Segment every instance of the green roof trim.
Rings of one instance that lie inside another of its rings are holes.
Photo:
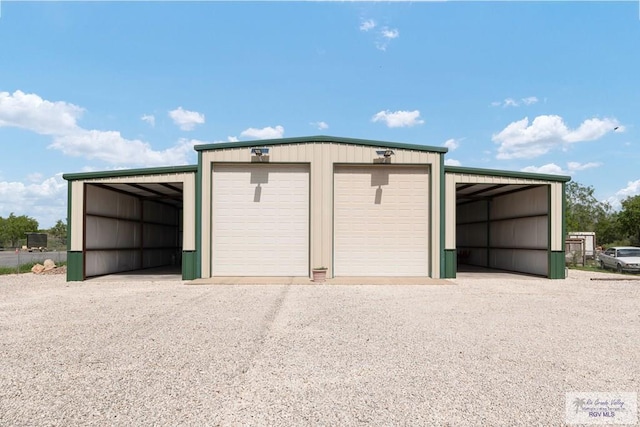
[[[309,143],[336,143],[354,145],[359,145],[411,150],[427,152],[445,153],[449,150],[445,147],[440,147],[384,141],[349,138],[320,135],[316,136],[300,137],[234,142],[197,145],[193,148],[197,151],[203,151],[234,148],[244,148],[268,146]]]
[[[455,173],[475,175],[494,176],[513,178],[517,178],[548,181],[561,182],[567,182],[571,180],[571,176],[569,176],[535,173],[512,171],[490,169],[472,168],[453,166],[445,166],[445,173]]]
[[[150,168],[103,171],[80,173],[73,173],[63,174],[63,178],[68,181],[82,180],[106,178],[132,176],[155,175],[178,173],[195,173],[198,169],[198,165],[188,165],[186,166],[175,166]]]

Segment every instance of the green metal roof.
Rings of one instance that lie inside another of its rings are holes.
[[[349,138],[319,135],[315,136],[288,138],[234,142],[197,145],[193,148],[197,151],[205,151],[221,149],[254,147],[308,143],[316,143],[320,142],[327,143],[337,143],[344,144],[403,149],[428,152],[445,153],[449,150],[445,147],[440,147],[384,141]]]
[[[79,173],[75,173],[63,174],[63,178],[69,181],[94,179],[118,177],[129,176],[156,175],[180,173],[197,173],[198,165],[188,165],[186,166],[175,166],[135,169],[128,169]]]
[[[445,173],[456,173],[474,175],[495,176],[511,178],[517,178],[538,180],[562,182],[567,182],[571,180],[571,176],[569,176],[535,173],[501,170],[463,167],[455,166],[445,166]]]

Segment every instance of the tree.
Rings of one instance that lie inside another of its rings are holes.
[[[640,244],[640,195],[629,197],[621,202],[622,206],[621,210],[618,216],[619,223],[624,233],[630,237],[633,244],[638,245]]]
[[[37,232],[39,226],[36,220],[25,215],[16,216],[12,212],[7,218],[0,221],[0,240],[5,241],[10,241],[12,247],[17,247],[20,239],[25,238],[25,234],[28,232]]]
[[[60,243],[64,244],[67,240],[67,225],[63,220],[59,219],[54,226],[49,229],[49,234],[56,238]]]
[[[54,226],[49,230],[49,233],[56,238],[63,242],[66,240],[67,232],[67,224],[62,220],[58,220]]]
[[[604,217],[597,222],[595,230],[596,234],[596,239],[599,245],[608,246],[615,242],[622,240],[625,236],[620,225],[618,218],[618,212],[610,212]]]
[[[607,203],[598,201],[594,195],[594,188],[591,186],[585,186],[573,181],[569,181],[566,186],[566,217],[567,231],[571,232],[588,231],[596,231],[597,226],[601,221],[605,221],[613,215],[612,207]]]

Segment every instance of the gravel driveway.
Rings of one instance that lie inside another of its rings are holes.
[[[588,278],[611,275],[571,271],[567,281],[526,278],[505,280],[470,278],[453,280],[451,285],[427,286],[238,285],[186,286],[180,281],[134,282],[65,282],[64,276],[0,276],[0,426],[136,425],[328,425],[531,426],[564,425],[565,393],[571,391],[640,392],[640,281],[592,281]]]

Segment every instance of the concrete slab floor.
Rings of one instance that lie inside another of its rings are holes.
[[[382,285],[456,285],[451,280],[435,279],[427,277],[339,277],[328,279],[324,282],[314,282],[308,277],[214,277],[212,278],[197,279],[192,281],[186,281],[185,284],[192,285],[219,285],[240,284],[245,285],[254,284],[277,285]]]
[[[161,267],[137,270],[88,278],[89,281],[102,282],[129,281],[172,281],[181,280],[182,276],[181,270],[179,266],[163,266]]]

